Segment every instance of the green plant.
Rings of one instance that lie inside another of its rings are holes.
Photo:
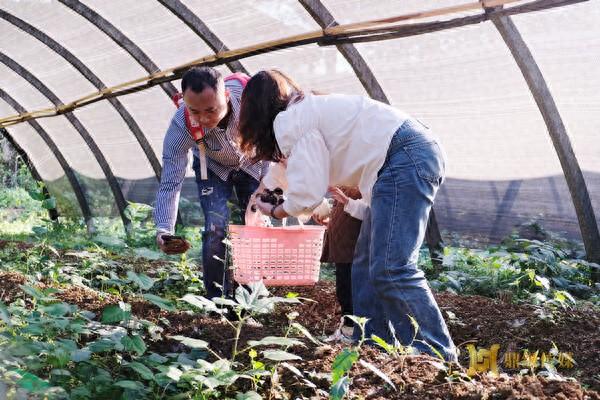
[[[126,209],[125,210],[125,215],[131,220],[131,229],[126,238],[126,243],[132,247],[153,247],[154,245],[156,229],[150,217],[152,213],[153,208],[148,205],[129,201]]]
[[[351,379],[349,373],[352,367],[358,362],[364,367],[368,369],[390,386],[393,390],[397,390],[395,385],[388,376],[372,364],[360,358],[360,350],[366,340],[365,333],[365,329],[368,319],[363,317],[347,316],[355,323],[355,329],[360,329],[360,337],[357,343],[352,347],[343,349],[335,358],[332,367],[330,394],[330,398],[334,400],[340,400],[348,395],[351,383]],[[400,344],[395,340],[396,344],[391,346],[375,335],[370,338],[377,344],[387,351],[390,350],[390,354],[396,354],[395,347]]]
[[[447,290],[463,294],[475,294],[493,297],[499,297],[502,293],[511,292],[514,299],[563,309],[575,303],[577,298],[584,299],[592,299],[597,290],[593,285],[592,272],[596,269],[596,265],[581,259],[572,258],[573,252],[561,244],[513,238],[507,245],[491,247],[486,250],[480,250],[446,247],[442,272],[437,276],[433,275],[425,263],[424,269],[430,278],[431,286],[438,290]]]

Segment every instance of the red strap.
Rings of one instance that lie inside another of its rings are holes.
[[[205,135],[204,128],[203,130],[202,126],[190,118],[190,115],[187,106],[184,110],[184,111],[186,126],[192,137],[196,142],[204,137]]]
[[[184,114],[186,127],[187,127],[189,132],[192,137],[196,142],[204,137],[205,133],[202,127],[190,118],[189,110],[186,108],[184,108]],[[174,101],[175,106],[179,108],[183,103],[183,97],[182,93],[176,93],[172,98],[173,103]]]
[[[181,93],[176,93],[176,94],[172,96],[172,100],[177,108],[179,108],[183,102],[183,94]]]

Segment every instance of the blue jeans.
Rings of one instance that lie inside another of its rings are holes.
[[[404,345],[412,344],[419,351],[434,354],[432,347],[448,361],[457,361],[456,349],[441,313],[423,273],[417,265],[419,250],[424,238],[429,213],[437,191],[444,178],[445,166],[443,151],[424,125],[415,120],[408,120],[396,132],[389,147],[386,158],[373,188],[371,208],[364,219],[356,247],[352,270],[352,284],[354,315],[370,318],[365,332],[368,339],[373,333],[390,343],[394,342],[389,326],[393,327],[397,339]],[[414,342],[415,330],[408,316],[416,320],[418,328]]]
[[[228,294],[230,286],[229,277],[225,270],[223,262],[214,258],[216,255],[220,260],[225,260],[225,244],[223,243],[229,223],[230,213],[228,202],[235,188],[238,204],[241,209],[243,217],[251,195],[258,187],[259,182],[243,170],[233,171],[225,182],[208,168],[208,180],[201,180],[198,160],[194,158],[194,168],[201,206],[204,216],[205,224],[202,233],[202,245],[203,281],[207,294],[207,298],[221,297],[223,293]],[[215,283],[224,287],[222,291]]]

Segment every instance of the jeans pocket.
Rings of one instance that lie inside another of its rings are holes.
[[[405,145],[404,149],[412,161],[419,176],[423,179],[427,181],[438,185],[442,183],[445,175],[445,162],[443,153],[439,145],[436,141],[428,141],[406,146]]]

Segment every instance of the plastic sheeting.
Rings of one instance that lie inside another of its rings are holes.
[[[438,135],[448,155],[448,177],[435,206],[442,231],[496,241],[524,222],[536,221],[571,238],[579,238],[577,219],[561,168],[541,114],[508,48],[491,22],[392,40],[355,45],[392,104],[418,117]],[[512,17],[542,70],[564,120],[586,178],[597,217],[600,213],[600,76],[597,62],[600,58],[600,3],[590,2]],[[91,69],[108,87],[143,76],[148,72],[134,58],[93,24],[58,1],[0,0],[0,9],[17,16],[59,42]],[[90,0],[84,2],[137,45],[159,69],[169,68],[212,53],[210,47],[166,7],[153,0],[102,1]],[[202,1],[182,0],[182,4],[193,12],[230,49],[319,29],[319,25],[297,0]],[[106,101],[82,108],[74,113],[94,138],[120,183],[127,199],[152,203],[157,186],[155,174],[136,139],[117,111]],[[239,61],[251,73],[274,66],[288,73],[304,87],[321,91],[367,95],[349,63],[334,46],[309,45],[250,57]],[[0,18],[0,50],[33,73],[65,103],[96,89],[76,70],[44,44]],[[37,120],[60,148],[68,162],[86,184],[91,203],[99,204],[94,195],[112,199],[105,177],[86,144],[64,116]],[[175,107],[159,86],[148,90],[118,98],[145,134],[155,155],[160,159],[164,134]],[[324,0],[323,4],[339,23],[349,23],[465,3],[457,0],[432,1]],[[26,122],[8,128],[48,182],[65,180],[64,173],[51,152]],[[0,63],[0,86],[29,110],[52,106],[50,102],[22,78]],[[197,201],[191,171],[183,193],[191,202]],[[115,207],[96,206],[92,211],[97,214],[115,213]],[[15,111],[0,101],[1,116],[13,115]],[[228,74],[226,65],[218,68]]]

